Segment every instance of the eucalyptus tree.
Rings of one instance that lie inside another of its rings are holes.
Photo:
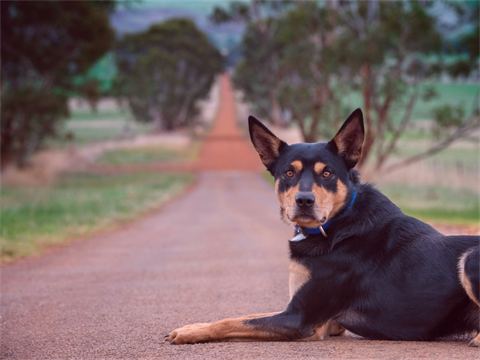
[[[92,65],[110,49],[114,39],[114,33],[110,26],[108,14],[116,6],[114,1],[1,1],[1,68],[2,72],[1,87],[1,165],[3,170],[10,162],[25,167],[29,156],[40,148],[47,137],[56,135],[62,121],[68,114],[67,102],[69,93],[73,88],[74,78],[85,73]]]
[[[118,72],[116,87],[118,96],[126,99],[130,108],[136,119],[141,122],[154,122],[159,129],[168,130],[193,124],[198,114],[198,101],[207,97],[215,78],[223,69],[223,57],[191,20],[187,19],[172,19],[160,24],[153,25],[145,32],[125,35],[115,46],[115,53]]]
[[[457,41],[457,52],[468,50],[468,67],[458,63],[445,63],[441,55],[447,44],[445,34],[439,31],[439,20],[432,10],[432,3],[415,1],[353,1],[300,2],[274,17],[265,20],[269,28],[275,29],[266,44],[258,34],[258,26],[251,22],[242,42],[244,59],[237,67],[235,75],[235,84],[247,94],[246,98],[256,106],[261,103],[263,108],[272,107],[268,93],[274,90],[281,109],[298,125],[305,141],[310,142],[317,141],[320,135],[328,138],[330,129],[338,127],[338,120],[346,116],[353,105],[348,103],[348,94],[354,93],[360,96],[366,120],[366,137],[360,166],[373,161],[378,169],[382,168],[397,146],[400,138],[410,124],[413,111],[419,100],[428,101],[437,96],[434,87],[426,85],[427,80],[434,80],[447,72],[451,75],[468,73],[478,65],[478,47],[475,42],[475,30],[464,36],[463,45]],[[449,107],[435,109],[432,116],[444,136],[442,142],[425,151],[424,156],[437,152],[478,126],[478,118],[474,109],[471,116],[458,116],[454,119],[447,114],[459,114]],[[274,67],[267,61],[269,57],[277,59]],[[473,31],[478,26],[478,20],[473,17]]]

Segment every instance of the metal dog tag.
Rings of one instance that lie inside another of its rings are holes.
[[[308,237],[304,235],[303,232],[300,231],[298,234],[293,237],[290,241],[294,242],[301,241],[307,238]]]

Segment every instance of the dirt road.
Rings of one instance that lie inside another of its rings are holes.
[[[221,172],[206,171],[199,173],[197,183],[191,191],[165,205],[159,212],[116,231],[73,243],[52,253],[1,267],[1,343],[0,358],[33,359],[136,359],[140,358],[173,359],[390,359],[478,359],[480,350],[468,347],[466,342],[448,341],[424,343],[419,342],[373,341],[351,338],[331,338],[321,342],[235,342],[174,346],[164,342],[164,335],[175,328],[193,322],[208,322],[227,317],[282,310],[288,302],[288,239],[293,231],[279,220],[277,201],[271,187],[256,172],[226,171]],[[227,155],[228,138],[223,137],[224,147],[216,150]],[[220,121],[234,121],[230,116]],[[219,163],[211,162],[208,168]]]

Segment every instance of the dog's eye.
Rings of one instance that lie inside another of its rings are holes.
[[[331,172],[327,171],[324,171],[322,175],[324,178],[327,178],[331,176]]]
[[[290,170],[286,172],[287,177],[293,177],[294,176],[294,172]]]

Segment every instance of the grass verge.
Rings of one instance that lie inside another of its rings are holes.
[[[193,175],[185,174],[137,174],[111,175],[76,174],[63,174],[52,187],[45,188],[5,187],[0,190],[1,210],[1,261],[9,261],[19,257],[40,253],[48,245],[57,244],[72,238],[85,236],[123,221],[131,219],[157,207],[171,197],[181,192],[193,179]]]
[[[418,218],[424,221],[448,225],[477,225],[480,219],[480,212],[478,194],[473,191],[465,189],[453,189],[442,186],[425,186],[390,185],[379,187],[382,192],[392,200],[396,205],[400,207],[405,214]]]
[[[113,166],[135,164],[144,164],[164,161],[193,160],[196,156],[200,147],[199,148],[200,143],[195,143],[187,148],[177,149],[169,149],[157,146],[150,146],[134,148],[127,148],[111,150],[105,152],[94,162],[99,165],[108,165]]]

